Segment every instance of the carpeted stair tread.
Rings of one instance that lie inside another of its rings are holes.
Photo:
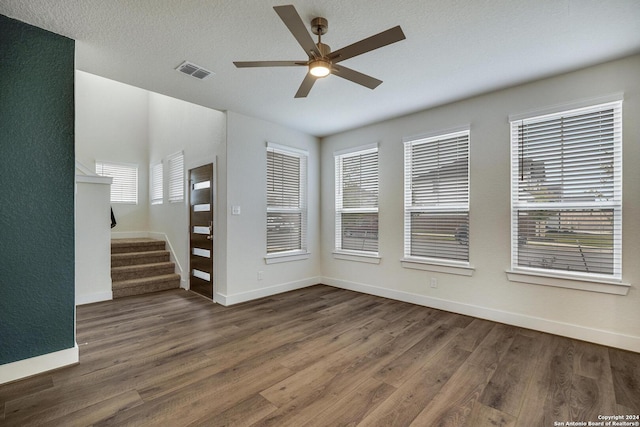
[[[165,243],[164,241],[146,238],[129,238],[127,239],[112,239],[111,244],[111,253],[114,254],[118,253],[137,252],[150,251],[165,250]]]
[[[180,284],[180,276],[177,274],[167,274],[167,275],[119,281],[112,283],[113,298],[118,298],[128,296],[137,295],[173,289],[178,289]]]
[[[113,281],[113,288],[123,288],[135,286],[152,283],[155,281],[166,281],[177,280],[179,284],[180,277],[177,273],[172,273],[159,276],[155,276],[124,280],[120,281]]]
[[[179,288],[181,280],[180,275],[175,273],[175,265],[170,259],[170,253],[166,250],[164,241],[147,238],[129,238],[125,239],[111,239],[111,273],[113,298],[117,298]]]
[[[154,292],[159,290],[174,289],[179,288],[180,282],[180,276],[176,273],[159,276],[148,277],[112,282],[112,289],[114,293],[114,298],[116,297],[116,293],[126,290],[135,291],[135,293],[129,293],[128,295],[140,294],[150,292]]]
[[[132,252],[124,253],[116,253],[111,255],[111,267],[118,267],[142,264],[147,264],[165,262],[170,260],[170,255],[168,251],[164,250],[157,250],[153,251]]]
[[[175,269],[175,264],[167,261],[167,262],[140,264],[116,267],[112,267],[111,272],[112,281],[121,281],[131,279],[154,276],[159,276],[174,273]]]

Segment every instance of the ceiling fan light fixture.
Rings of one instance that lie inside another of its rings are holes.
[[[312,61],[309,65],[309,70],[310,74],[316,77],[325,77],[331,73],[330,63],[328,61],[321,59],[317,59]]]

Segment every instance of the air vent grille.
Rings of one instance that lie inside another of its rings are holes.
[[[198,79],[202,80],[215,73],[206,69],[190,62],[185,61],[175,69],[180,72],[191,76]]]

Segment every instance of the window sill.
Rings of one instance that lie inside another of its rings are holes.
[[[401,261],[402,267],[412,269],[437,272],[451,274],[466,276],[472,276],[476,269],[464,263],[460,263],[450,262],[452,263],[442,262],[428,261],[420,259],[410,258],[403,258]]]
[[[264,258],[266,264],[272,264],[288,262],[303,260],[310,258],[310,253],[302,251],[297,251],[295,252],[289,252],[273,254],[266,255]]]
[[[604,279],[600,280],[588,278],[572,277],[568,277],[560,275],[548,274],[519,270],[506,270],[508,280],[516,282],[571,289],[618,295],[627,295],[631,285],[620,281]]]
[[[374,264],[380,264],[381,260],[380,256],[376,253],[347,252],[345,251],[334,251],[332,256],[336,259],[367,263]]]

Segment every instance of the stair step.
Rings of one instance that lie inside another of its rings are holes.
[[[175,274],[169,274],[133,279],[112,282],[113,298],[117,298],[154,292],[172,289],[178,289],[180,285],[180,275],[173,273]]]
[[[146,238],[130,238],[128,239],[111,239],[111,254],[134,252],[153,251],[165,250],[165,241]]]
[[[112,264],[111,273],[113,298],[128,296],[180,288],[180,276],[175,273],[175,264],[170,261],[170,254],[165,249],[165,241],[146,238],[129,238],[125,239],[111,239],[111,260]]]
[[[129,252],[130,253],[116,253],[111,255],[111,264],[112,268],[117,267],[146,264],[158,263],[165,262],[170,260],[170,255],[168,251],[164,250],[159,250],[157,251]]]
[[[121,281],[139,278],[155,276],[160,276],[174,273],[175,269],[175,264],[171,262],[162,262],[158,263],[141,264],[117,267],[112,267],[111,274],[112,281]]]

